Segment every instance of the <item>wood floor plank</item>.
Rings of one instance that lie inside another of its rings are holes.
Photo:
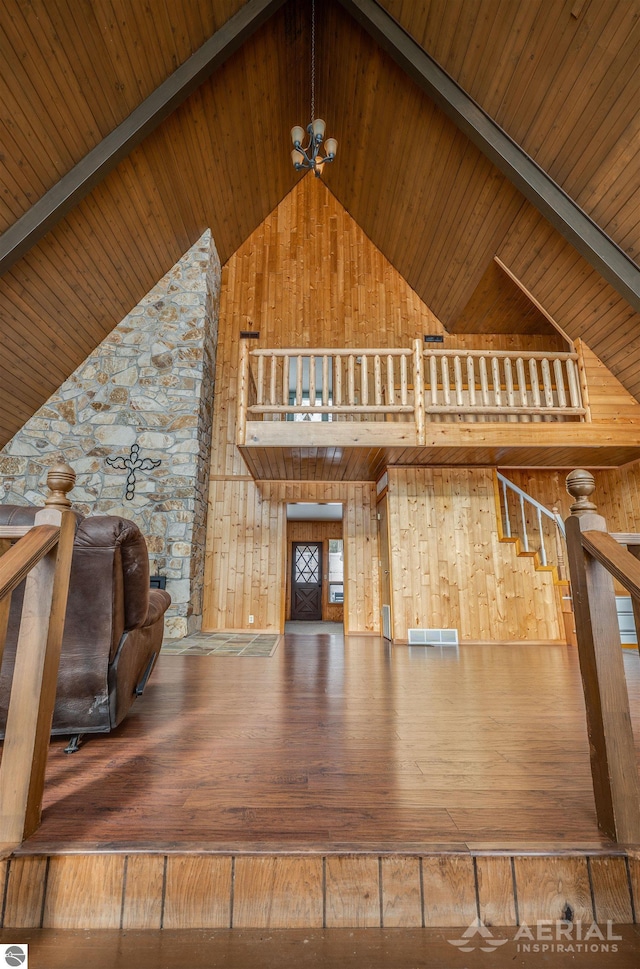
[[[323,928],[323,865],[321,857],[269,857],[250,856],[235,858],[234,894],[233,899],[233,928],[255,927],[274,928],[289,928],[304,927]]]
[[[488,926],[492,925],[509,926],[517,924],[517,919],[511,858],[507,856],[477,856],[476,865],[480,919]]]
[[[229,928],[231,924],[231,903],[232,861],[230,857],[182,855],[167,857],[165,895],[163,919],[163,928]]]
[[[381,923],[378,858],[372,857],[349,856],[329,856],[326,860],[326,915],[325,920],[327,928],[354,928],[379,927]]]
[[[560,920],[592,922],[594,917],[586,858],[582,857],[551,858],[544,857],[514,857],[514,864],[519,917],[521,922],[532,924],[539,920]]]

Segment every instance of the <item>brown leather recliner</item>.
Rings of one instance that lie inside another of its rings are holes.
[[[162,643],[165,612],[171,601],[166,591],[149,588],[149,565],[145,540],[135,523],[110,515],[82,518],[78,515],[52,730],[53,734],[105,733],[115,728],[124,718],[136,696],[143,690]],[[23,584],[13,594],[3,663],[0,678],[0,736],[4,736],[9,696],[24,590]],[[32,506],[0,506],[0,525],[31,525],[38,509]]]

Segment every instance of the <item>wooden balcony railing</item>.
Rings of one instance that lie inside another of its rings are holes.
[[[587,718],[592,779],[599,827],[614,840],[628,844],[640,844],[640,786],[616,605],[613,577],[628,590],[636,603],[640,600],[640,561],[620,543],[636,549],[640,546],[640,535],[615,536],[607,532],[605,521],[590,498],[595,488],[594,478],[588,471],[576,470],[567,477],[567,489],[574,500],[566,526],[568,558],[576,623],[576,631]]]
[[[244,443],[245,421],[414,421],[419,444],[428,421],[502,422],[579,421],[589,420],[577,353],[429,350],[417,339],[412,348],[336,349],[250,349],[246,340],[241,343],[238,444]]]
[[[36,830],[40,822],[45,772],[55,697],[76,521],[66,494],[73,486],[76,474],[66,465],[59,465],[49,472],[47,480],[51,492],[43,509],[35,514],[34,526],[0,526],[0,665],[5,644],[11,594],[22,581],[26,580],[21,622],[19,630],[0,770],[0,854],[6,854]]]

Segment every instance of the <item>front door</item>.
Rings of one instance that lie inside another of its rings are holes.
[[[291,620],[322,621],[322,542],[316,542],[304,543],[295,541],[292,545],[292,575]]]

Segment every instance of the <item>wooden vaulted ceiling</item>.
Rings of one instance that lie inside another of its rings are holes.
[[[32,248],[0,278],[0,443],[4,443],[208,226],[223,263],[299,180],[290,163],[288,132],[293,122],[307,123],[309,111],[309,0],[288,0],[243,46]],[[640,315],[585,261],[378,46],[335,0],[317,0],[317,109],[339,142],[338,158],[323,176],[329,189],[449,330],[494,332],[545,325],[545,317],[530,309],[537,304],[571,337],[582,337],[631,391],[640,398]],[[633,0],[382,0],[381,5],[551,176],[630,257],[637,259],[640,243],[640,4]],[[6,230],[243,6],[240,0],[5,0],[0,9],[0,231]]]

